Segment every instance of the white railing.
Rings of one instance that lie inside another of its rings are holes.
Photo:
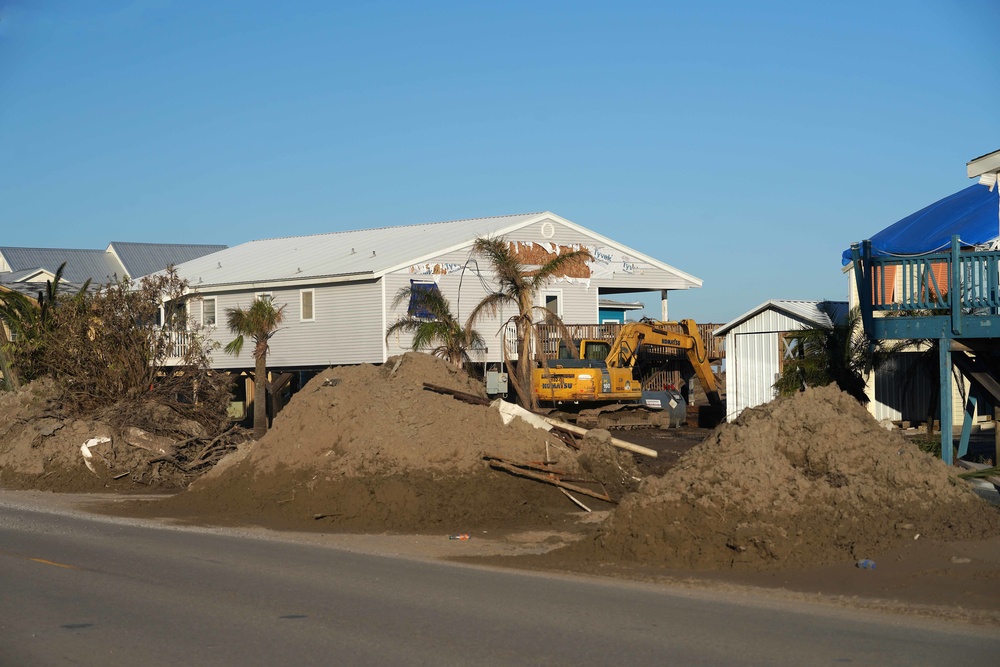
[[[159,333],[166,336],[167,340],[166,351],[164,362],[165,365],[173,365],[177,363],[186,356],[196,332],[187,331],[167,330],[160,329]]]

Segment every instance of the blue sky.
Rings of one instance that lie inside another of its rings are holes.
[[[807,2],[458,2],[205,2],[172,0],[0,1],[0,245],[100,248],[112,240],[236,244],[252,239],[533,211],[550,210],[705,280],[703,289],[671,295],[671,316],[723,323],[769,298],[846,299],[847,279],[841,272],[840,251],[919,208],[968,185],[965,162],[1000,147],[1000,42],[1000,1],[946,0]]]

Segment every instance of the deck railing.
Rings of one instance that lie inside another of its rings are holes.
[[[168,366],[177,364],[182,359],[186,357],[196,332],[173,330],[165,330],[161,329],[159,333],[166,336],[166,351],[164,364]]]
[[[956,235],[948,251],[912,256],[873,256],[870,241],[852,245],[852,256],[859,301],[866,331],[876,339],[895,338],[992,337],[1000,335],[1000,321],[996,318],[1000,309],[1000,251],[962,251]]]

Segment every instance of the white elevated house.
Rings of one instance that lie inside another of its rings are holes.
[[[776,397],[774,385],[784,366],[784,362],[794,353],[795,331],[831,329],[837,324],[845,320],[848,312],[847,303],[839,301],[769,300],[727,323],[715,331],[715,336],[725,336],[727,407],[727,422],[735,419],[743,410],[769,402]]]
[[[559,253],[582,248],[589,250],[594,260],[573,265],[539,292],[537,305],[551,309],[569,323],[599,323],[601,303],[613,294],[658,290],[666,319],[668,291],[701,287],[702,280],[550,212],[502,216],[251,241],[176,266],[180,276],[190,281],[193,294],[188,303],[189,319],[224,347],[233,338],[226,326],[226,309],[249,306],[255,297],[266,296],[285,308],[283,325],[271,341],[268,368],[287,371],[311,371],[334,365],[381,362],[412,347],[408,335],[385,337],[387,327],[408,312],[409,303],[393,304],[399,289],[419,283],[440,291],[450,302],[452,311],[461,321],[496,284],[487,261],[471,252],[477,237],[504,237],[525,266],[539,265]],[[483,362],[502,360],[502,328],[513,311],[477,324],[489,347]],[[212,362],[216,368],[233,370],[253,368],[252,346],[247,345],[238,359],[217,351]]]

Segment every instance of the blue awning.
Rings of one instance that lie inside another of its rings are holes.
[[[1000,187],[995,187],[992,192],[986,185],[976,184],[940,200],[902,219],[871,237],[873,255],[880,256],[892,255],[899,256],[915,255],[944,250],[950,246],[952,235],[957,234],[964,246],[978,245],[1000,237]],[[843,266],[851,263],[851,253],[849,248],[842,255]]]

